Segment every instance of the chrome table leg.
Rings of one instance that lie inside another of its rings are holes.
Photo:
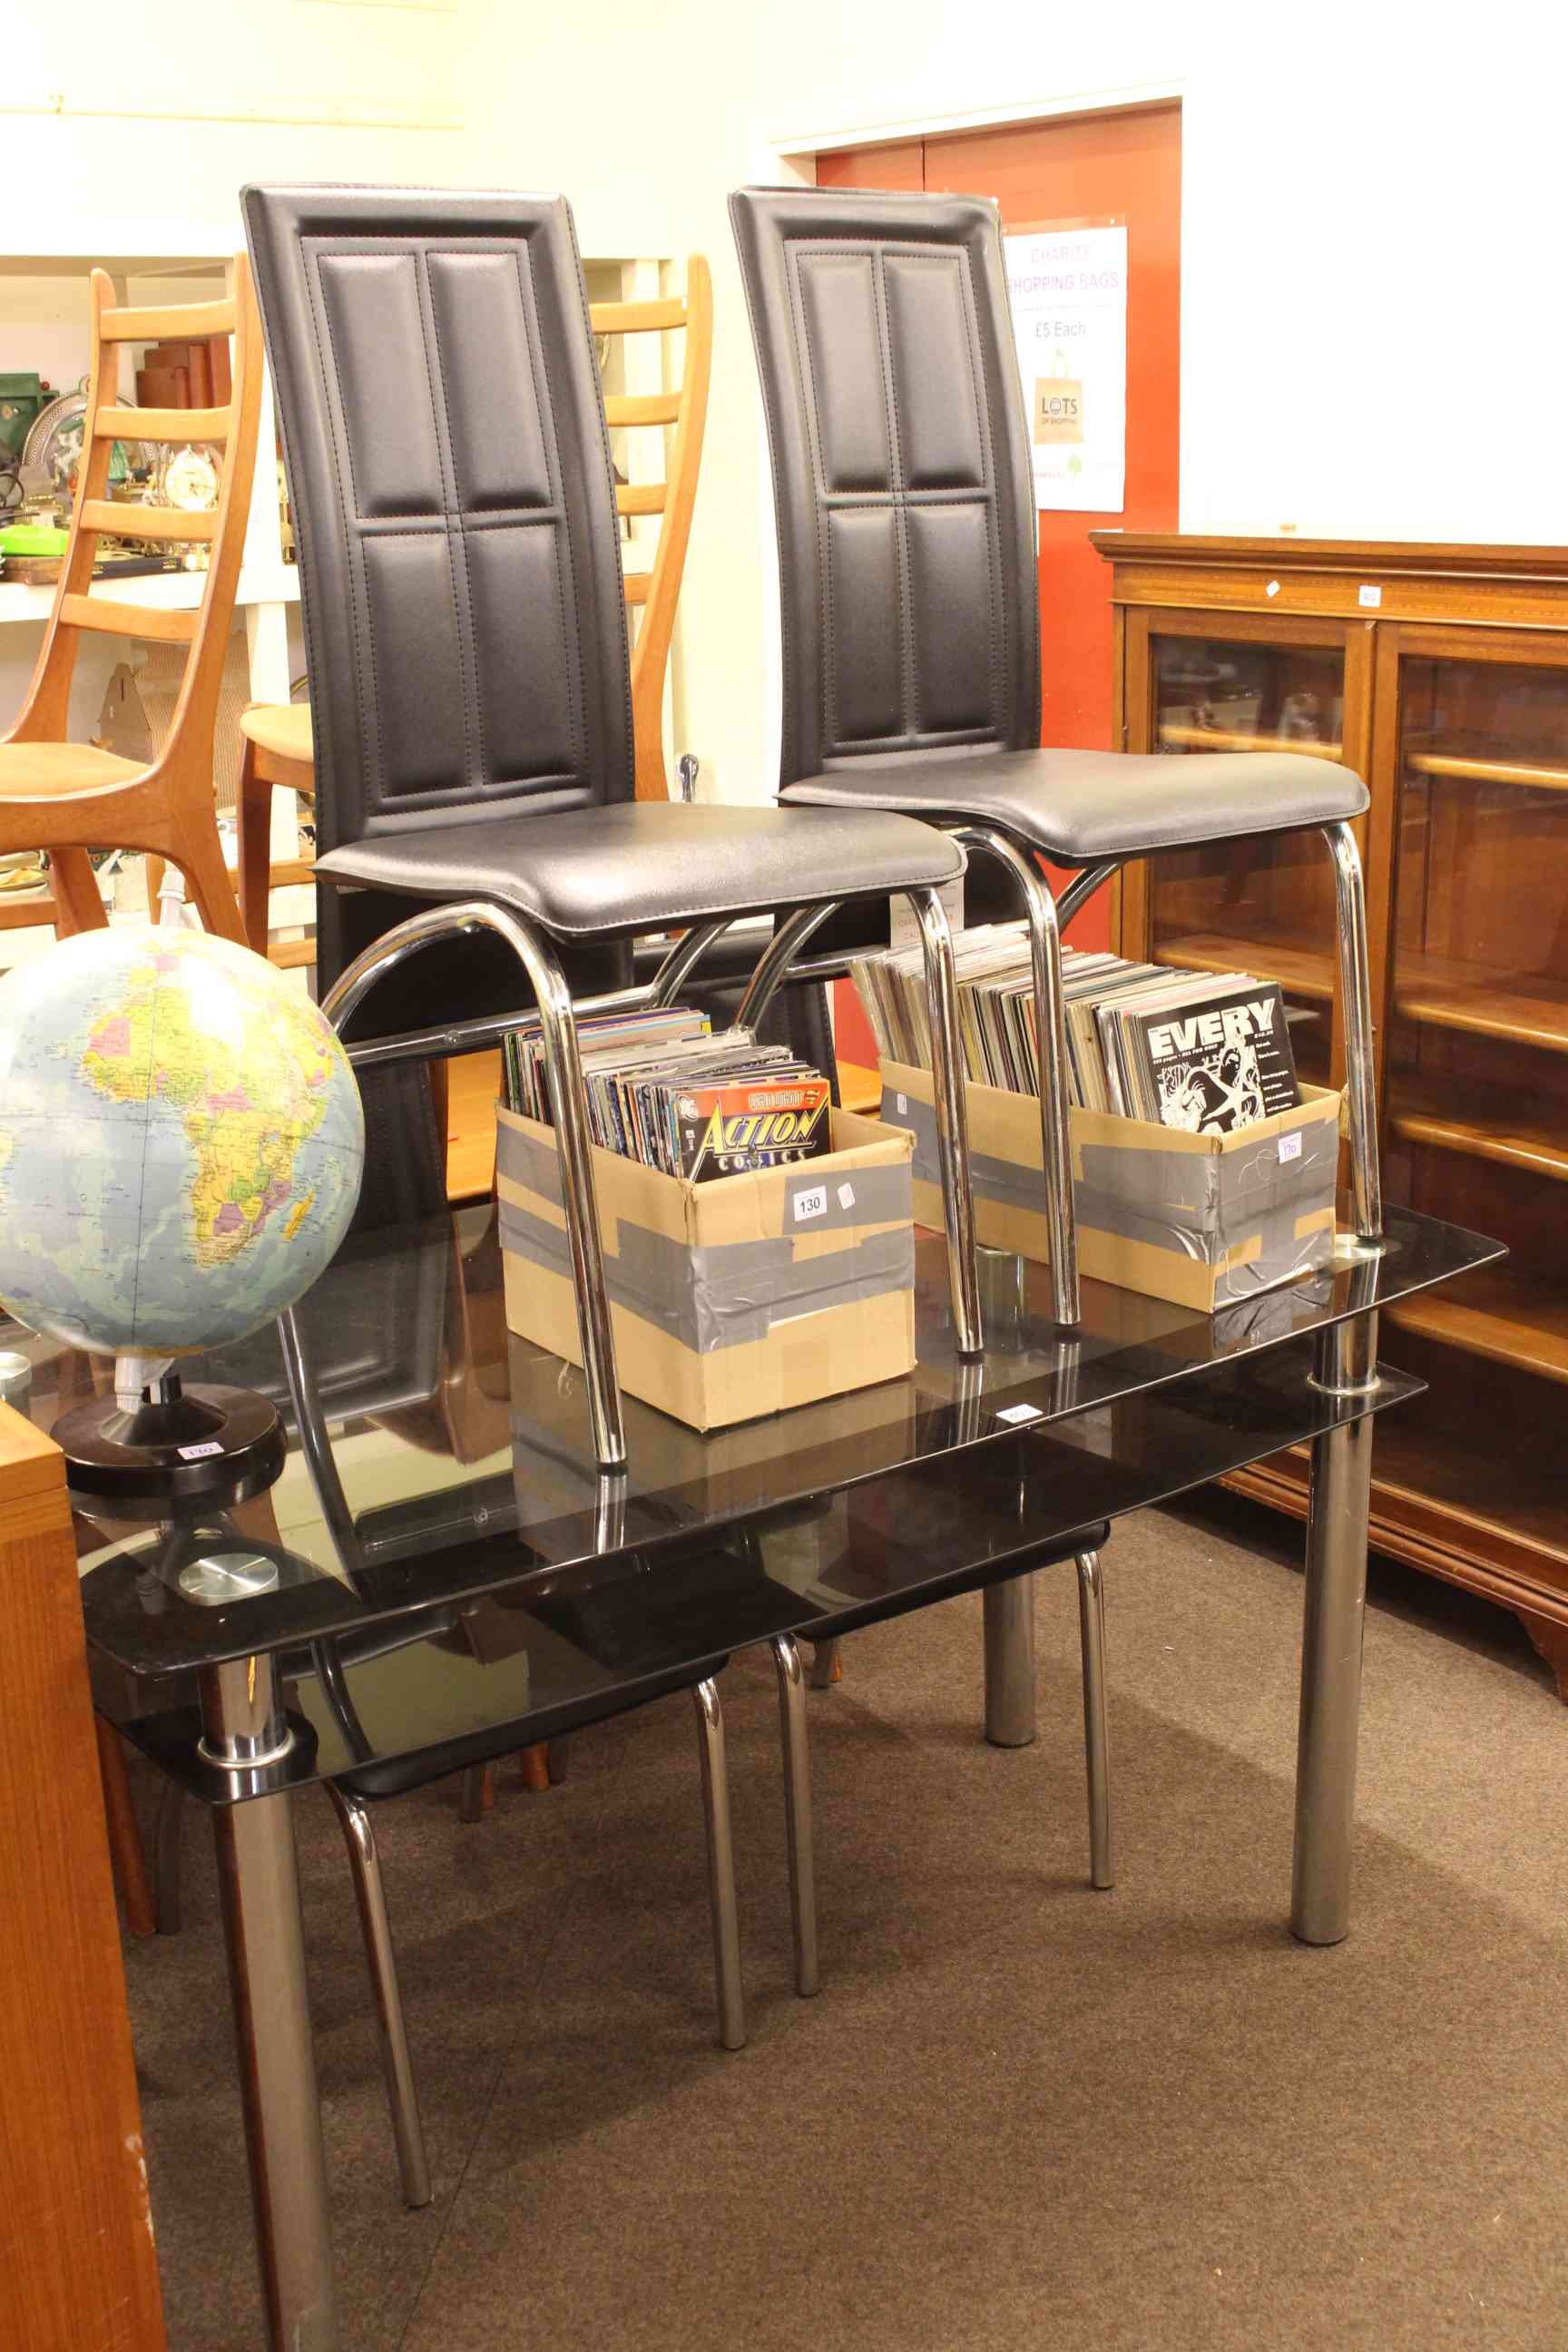
[[[1098,1890],[1110,1889],[1115,1884],[1114,1829],[1111,1799],[1104,1656],[1104,1581],[1100,1554],[1089,1550],[1077,1558],[1091,1874],[1091,1885]]]
[[[985,1738],[993,1745],[1013,1748],[1031,1744],[1036,1737],[1035,1590],[1032,1572],[988,1586],[984,1591],[984,1708]]]
[[[723,1718],[717,1684],[710,1677],[693,1689],[698,1721],[721,2042],[727,2050],[744,2047],[746,2035]]]
[[[375,1835],[369,1807],[330,1780],[325,1783],[345,1840],[377,2014],[379,2042],[405,2200],[411,2209],[429,2204],[433,2194]]]
[[[823,1691],[830,1687],[837,1676],[841,1655],[841,1640],[837,1637],[828,1637],[815,1643],[810,1678],[811,1688]]]
[[[1337,1943],[1348,1933],[1366,1581],[1373,1419],[1367,1412],[1312,1441],[1297,1775],[1291,1927],[1298,1938],[1313,1946]],[[1370,1395],[1375,1389],[1376,1314],[1363,1313],[1327,1328],[1318,1335],[1316,1381],[1327,1391],[1343,1396]]]
[[[290,1795],[279,1792],[212,1809],[269,2352],[338,2352],[327,2179],[308,1994]],[[203,1671],[201,1681],[205,1754],[237,1773],[286,1750],[289,1738],[273,1658],[256,1656]]]
[[[803,1664],[798,1645],[791,1635],[782,1634],[773,1638],[772,1646],[778,1683],[784,1786],[786,1839],[797,1994],[811,1998],[819,1989],[809,1750]]]

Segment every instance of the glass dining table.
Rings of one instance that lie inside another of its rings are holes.
[[[282,1323],[184,1369],[269,1396],[286,1425],[288,1455],[275,1484],[226,1510],[150,1525],[78,1514],[81,1591],[97,1707],[211,1819],[216,1840],[260,2257],[272,2343],[296,2352],[336,2347],[331,2233],[293,1843],[293,1798],[315,1781],[515,1727],[520,1748],[576,1716],[698,1675],[748,1646],[972,1591],[1027,1592],[1031,1562],[1094,1543],[1109,1523],[1289,1447],[1310,1448],[1311,1473],[1290,1926],[1305,1943],[1336,1942],[1348,1928],[1372,1416],[1420,1391],[1416,1380],[1376,1363],[1377,1310],[1500,1255],[1494,1242],[1404,1210],[1389,1211],[1380,1250],[1350,1242],[1331,1267],[1209,1316],[1089,1280],[1079,1328],[1054,1324],[1045,1268],[983,1252],[985,1355],[965,1360],[953,1343],[942,1240],[917,1244],[917,1367],[909,1376],[706,1435],[627,1397],[626,1468],[596,1466],[581,1372],[507,1331],[495,1215],[488,1205],[352,1234],[331,1268]],[[1032,1736],[1032,1619],[1016,1605],[986,1621],[987,1729],[1000,1745]],[[20,1333],[7,1339],[32,1358],[30,1413],[43,1429],[104,1381],[103,1361]]]

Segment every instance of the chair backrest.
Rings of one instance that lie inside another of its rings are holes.
[[[783,614],[784,714],[781,783],[861,757],[948,751],[963,746],[1031,747],[1039,741],[1039,664],[1035,507],[1030,451],[1012,332],[997,208],[986,199],[803,188],[741,190],[730,200],[760,369],[774,477]]]
[[[663,740],[664,688],[698,483],[709,395],[712,336],[711,278],[706,257],[696,253],[688,258],[685,296],[634,302],[606,302],[591,305],[591,323],[596,338],[684,331],[681,381],[675,390],[608,394],[604,401],[608,427],[673,431],[661,478],[616,483],[616,512],[622,519],[658,516],[661,523],[650,568],[624,572],[624,590],[629,610],[638,614],[632,646],[631,666],[637,797],[646,801],[669,798]]]
[[[626,633],[608,448],[573,218],[562,197],[406,189],[251,186],[241,200],[277,388],[297,538],[314,730],[319,843],[325,849],[376,834],[564,809],[632,797],[633,774]]]
[[[233,297],[210,303],[153,308],[117,307],[110,277],[96,268],[90,276],[91,362],[72,525],[49,622],[27,698],[11,736],[16,741],[67,740],[71,684],[80,636],[88,631],[188,648],[169,730],[153,770],[211,795],[214,729],[248,516],[263,374],[259,322],[247,259],[236,257]],[[230,401],[220,408],[161,410],[123,405],[118,397],[123,347],[162,339],[205,340],[221,336],[234,337]],[[107,532],[210,549],[196,609],[173,610],[89,593],[100,534]],[[218,454],[220,489],[216,509],[197,511],[110,499],[110,460],[116,442],[211,446]]]

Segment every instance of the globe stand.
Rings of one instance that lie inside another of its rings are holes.
[[[185,1389],[176,1370],[148,1381],[136,1405],[128,1408],[113,1396],[75,1407],[55,1422],[51,1434],[67,1459],[68,1486],[74,1496],[120,1516],[170,1516],[172,1507],[224,1507],[247,1499],[274,1484],[283,1466],[286,1447],[279,1414],[268,1399],[252,1391],[216,1383]]]

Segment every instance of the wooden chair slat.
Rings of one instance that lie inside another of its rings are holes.
[[[99,321],[100,339],[114,342],[170,341],[202,341],[234,333],[236,326],[236,309],[233,300],[226,299],[208,303],[157,307],[122,307],[103,311]]]
[[[99,410],[93,421],[93,438],[156,441],[195,444],[226,442],[232,427],[232,408],[154,409],[106,406]]]
[[[626,603],[629,605],[643,605],[647,600],[652,582],[652,572],[628,573],[623,575],[623,586]]]
[[[613,427],[674,424],[680,415],[681,394],[678,392],[647,395],[613,394],[606,396],[605,403],[606,423]]]
[[[86,499],[81,506],[81,526],[84,530],[105,531],[136,539],[146,538],[188,542],[212,542],[217,532],[216,510],[189,511],[178,509],[111,500]]]
[[[195,639],[200,616],[196,612],[127,603],[105,597],[71,593],[61,598],[58,610],[60,625],[93,630],[148,641],[190,644]]]
[[[687,326],[687,310],[684,299],[679,297],[630,302],[605,302],[590,305],[591,325],[595,335],[679,330]]]
[[[665,509],[668,494],[668,484],[665,482],[633,484],[617,484],[616,494],[617,513],[622,517],[660,515]]]

